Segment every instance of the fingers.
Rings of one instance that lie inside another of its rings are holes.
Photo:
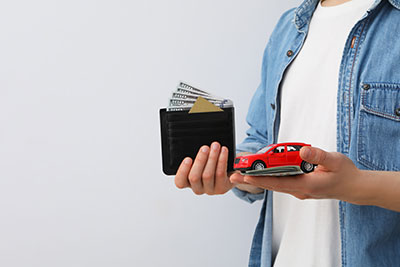
[[[223,146],[219,155],[215,174],[215,184],[214,193],[217,194],[221,194],[226,192],[226,189],[232,186],[227,174],[227,165],[229,154],[228,148],[224,146]]]
[[[306,184],[306,181],[303,179],[305,175],[301,175],[297,176],[276,177],[256,176],[258,177],[250,176],[244,176],[244,182],[262,188],[275,191],[287,193],[292,192],[301,192]]]
[[[246,181],[245,183],[244,178],[245,176],[234,173],[234,174],[230,176],[230,182],[236,184],[246,184]]]
[[[219,144],[220,143],[214,142],[211,146],[210,151],[206,165],[202,174],[202,179],[203,183],[204,191],[207,194],[211,194],[214,192],[214,188],[216,168],[221,148]]]
[[[204,193],[203,183],[202,181],[203,171],[207,162],[209,155],[210,150],[208,146],[204,146],[200,148],[200,149],[193,164],[188,177],[190,185],[192,189],[195,194],[199,195]]]
[[[192,159],[188,157],[183,160],[176,174],[175,179],[175,185],[180,189],[187,188],[185,187],[190,187],[190,184],[188,180],[188,176],[191,169],[192,163]]]
[[[201,147],[193,163],[190,158],[186,158],[181,164],[177,172],[175,179],[175,183],[178,188],[183,188],[190,187],[195,194],[200,195],[205,193],[209,195],[222,194],[230,190],[233,186],[227,175],[227,165],[229,152],[227,147],[223,147],[217,142],[213,142],[210,147],[206,146]]]

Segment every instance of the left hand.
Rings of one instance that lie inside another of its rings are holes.
[[[362,183],[361,172],[348,157],[340,153],[334,152],[327,152],[318,148],[310,147],[303,147],[300,152],[300,157],[304,160],[310,163],[317,164],[315,171],[311,173],[294,176],[281,177],[259,176],[235,176],[231,177],[231,183],[248,184],[269,190],[286,193],[290,194],[300,199],[337,199],[347,201],[356,204],[360,204],[364,202],[360,186]]]

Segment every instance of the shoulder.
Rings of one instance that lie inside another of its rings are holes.
[[[297,9],[298,8],[291,8],[283,13],[280,18],[277,24],[277,26],[293,24],[294,22],[295,13]]]
[[[277,23],[270,37],[269,43],[273,44],[274,43],[276,38],[282,39],[282,37],[286,36],[291,34],[293,30],[296,30],[295,23],[294,24],[295,13],[297,8],[291,8],[282,14]]]
[[[276,64],[282,61],[278,58],[281,53],[286,53],[286,50],[297,36],[298,32],[294,23],[296,8],[292,8],[283,13],[276,24],[270,36],[267,44],[264,51],[263,62],[263,69],[265,70],[269,64]]]

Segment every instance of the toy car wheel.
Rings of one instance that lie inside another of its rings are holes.
[[[255,170],[259,170],[264,169],[266,168],[266,164],[264,162],[259,160],[260,161],[255,161],[252,166],[252,169]]]
[[[315,166],[311,163],[304,161],[303,160],[300,167],[301,169],[304,173],[309,173],[314,171]]]

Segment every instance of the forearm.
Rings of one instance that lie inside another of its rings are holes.
[[[359,182],[360,186],[360,190],[356,190],[359,192],[359,204],[364,205],[373,205],[378,206],[383,208],[400,212],[400,172],[374,171],[369,171],[361,170]]]

